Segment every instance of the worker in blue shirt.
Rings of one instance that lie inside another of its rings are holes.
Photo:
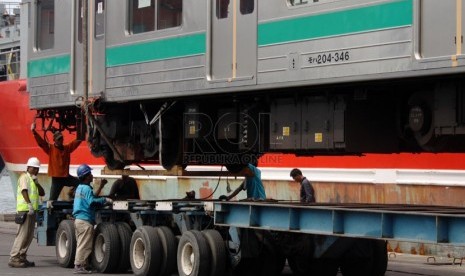
[[[80,183],[77,188],[75,194],[73,210],[73,215],[75,219],[75,231],[77,243],[74,265],[75,263],[75,274],[87,274],[92,272],[87,270],[86,269],[86,262],[92,250],[93,235],[95,220],[95,210],[97,206],[102,206],[106,203],[112,203],[111,198],[96,197],[90,184],[93,180],[93,176],[91,172],[92,169],[86,164],[82,164],[77,168],[77,173]]]
[[[240,191],[245,190],[247,191],[247,199],[252,200],[266,200],[266,195],[265,190],[261,180],[261,171],[257,168],[251,164],[249,164],[242,169],[241,174],[245,176],[243,183],[231,194],[227,196],[221,196],[220,199],[224,199],[229,200],[235,197]]]

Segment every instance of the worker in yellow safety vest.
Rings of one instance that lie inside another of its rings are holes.
[[[11,267],[22,268],[35,266],[35,263],[27,260],[27,251],[33,239],[36,220],[36,213],[39,208],[39,196],[44,196],[45,194],[44,190],[38,181],[37,176],[40,166],[40,161],[35,157],[30,157],[27,163],[27,171],[20,176],[17,183],[17,212],[15,222],[19,224],[19,228],[12,248],[10,254],[10,259],[8,265]]]

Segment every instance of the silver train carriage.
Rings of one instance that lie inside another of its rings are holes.
[[[38,116],[58,122],[61,129],[78,130],[79,136],[86,132],[94,155],[104,156],[109,167],[116,168],[131,162],[159,162],[167,169],[175,165],[202,164],[225,164],[229,170],[234,170],[266,152],[288,152],[302,155],[413,152],[464,152],[465,114],[463,35],[464,26],[462,1],[411,0],[178,0],[42,0],[23,2],[29,13],[28,42],[28,86],[31,108],[38,110]]]

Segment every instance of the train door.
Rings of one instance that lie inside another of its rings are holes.
[[[87,23],[88,42],[87,50],[88,54],[87,64],[88,86],[88,90],[89,96],[99,96],[104,91],[105,85],[105,0],[88,0],[88,25]],[[83,0],[78,0],[75,9],[75,20],[74,49],[72,49],[72,61],[73,66],[72,70],[72,91],[78,95],[83,93],[84,77],[84,59],[83,20]]]
[[[419,30],[420,42],[420,54],[422,58],[443,57],[449,57],[457,54],[461,54],[461,47],[462,43],[461,38],[462,11],[460,5],[463,0],[453,1],[424,0],[420,2],[420,26]],[[457,36],[457,32],[461,33]]]
[[[210,80],[217,81],[251,80],[255,81],[257,54],[257,0],[212,0],[210,38],[209,56],[210,58],[210,70],[209,74]]]
[[[94,96],[100,96],[105,90],[106,69],[105,58],[105,51],[106,45],[105,40],[106,20],[105,11],[106,5],[105,0],[94,0],[92,6],[90,10],[90,23],[89,42],[90,40],[89,49],[89,85],[91,89],[89,89],[89,95]]]

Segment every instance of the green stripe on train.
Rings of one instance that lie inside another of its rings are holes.
[[[190,35],[135,44],[106,48],[106,67],[118,66],[137,63],[189,56],[200,54],[205,54],[206,50],[206,33]],[[50,75],[70,73],[70,55],[63,56],[53,57],[29,61],[28,64],[28,78],[47,76]]]
[[[40,77],[44,76],[69,73],[70,69],[70,55],[59,56],[51,57],[43,59],[29,61],[27,65],[27,70],[28,78]]]
[[[411,25],[413,21],[413,0],[402,0],[383,4],[323,14],[276,21],[268,23],[260,24],[258,28],[258,46],[264,46],[274,44],[328,37],[353,33],[362,32]]]
[[[205,54],[206,50],[206,36],[205,32],[200,34],[190,35],[153,41],[142,43],[107,48],[106,57],[106,66],[110,67],[143,62],[152,61],[189,56],[200,54]]]

